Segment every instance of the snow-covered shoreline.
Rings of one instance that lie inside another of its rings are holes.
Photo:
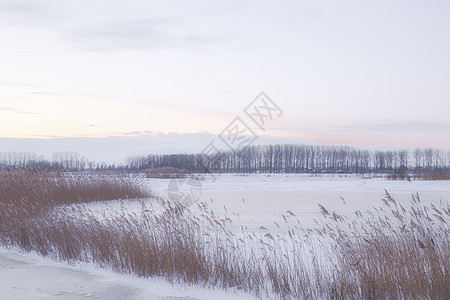
[[[136,300],[170,300],[174,299],[185,300],[208,299],[214,298],[219,300],[234,299],[255,299],[249,295],[232,291],[215,290],[181,284],[171,284],[161,278],[140,278],[134,275],[124,274],[116,274],[109,270],[101,269],[91,264],[83,263],[78,263],[71,265],[45,258],[34,253],[24,253],[19,250],[0,248],[0,299],[65,299]]]

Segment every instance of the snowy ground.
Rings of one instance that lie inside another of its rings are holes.
[[[32,254],[22,254],[17,251],[7,250],[0,248],[0,299],[17,300],[35,300],[54,299],[75,300],[88,299],[111,300],[176,300],[215,299],[219,300],[234,299],[254,299],[246,294],[239,294],[232,291],[213,290],[195,287],[188,287],[176,284],[172,285],[161,279],[144,279],[129,275],[115,274],[107,270],[100,270],[89,264],[68,265],[67,263],[57,262]]]
[[[253,175],[249,176],[231,175],[215,175],[215,182],[207,176],[193,192],[190,186],[179,187],[187,194],[194,193],[200,194],[199,201],[207,202],[216,213],[230,216],[232,212],[239,213],[239,217],[234,216],[234,221],[248,227],[250,231],[262,225],[274,230],[274,221],[279,221],[286,211],[292,211],[305,227],[315,226],[313,219],[320,217],[318,203],[324,205],[328,210],[350,215],[356,209],[364,211],[374,205],[380,206],[386,188],[399,203],[407,206],[412,193],[419,193],[423,202],[428,203],[450,202],[450,181],[390,181],[380,178],[363,178],[356,176],[329,176],[314,177],[307,175],[281,175]],[[55,262],[32,254],[19,254],[15,251],[0,249],[0,299],[151,299],[240,299],[253,298],[242,294],[238,295],[231,291],[209,290],[170,284],[158,279],[140,279],[130,275],[118,275],[106,270],[99,270],[90,265],[82,264],[71,266],[64,263]],[[154,195],[167,198],[168,179],[143,179],[142,183],[153,191]],[[107,202],[88,205],[94,210],[114,209],[120,207],[120,202]],[[133,210],[139,208],[138,201],[130,201],[122,204]],[[155,200],[148,199],[149,204]],[[341,197],[345,199],[345,205]]]

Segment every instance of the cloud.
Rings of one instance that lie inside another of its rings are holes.
[[[0,107],[0,112],[11,112],[19,114],[37,115],[42,115],[42,113],[26,111],[24,111],[14,107]]]
[[[0,107],[0,112],[3,111],[16,111],[16,108],[10,107]]]
[[[68,30],[63,39],[74,42],[79,46],[88,50],[108,50],[124,48],[154,48],[168,45],[175,40],[184,38],[178,34],[171,34],[166,31],[172,21],[168,18],[148,18],[139,20],[129,19],[117,19],[104,21],[92,27],[84,27]]]
[[[32,115],[45,115],[42,113],[35,112],[25,111],[19,111],[17,112],[21,114]]]
[[[230,36],[221,31],[217,29],[213,30],[206,26],[197,26],[198,19],[220,13],[225,14],[236,10],[238,2],[220,2],[216,4],[211,4],[206,1],[197,1],[191,5],[180,3],[176,5],[165,1],[158,3],[151,2],[107,1],[74,1],[66,2],[42,0],[30,1],[13,0],[0,2],[0,23],[13,24],[43,28],[58,32],[58,39],[73,43],[78,47],[87,50],[103,50],[134,49],[187,46],[192,45],[215,43],[229,40]]]
[[[226,42],[232,39],[229,35],[220,32],[210,33],[196,29],[189,29],[182,17],[173,16],[171,17],[153,17],[137,19],[116,19],[108,20],[93,26],[76,28],[68,30],[62,39],[75,43],[79,47],[85,50],[100,51],[105,51],[123,49],[142,49],[175,48],[197,45],[213,44],[222,42]]]
[[[348,124],[308,124],[308,126],[298,127],[283,127],[273,128],[271,129],[282,131],[310,131],[333,132],[351,133],[370,132],[450,132],[450,123],[446,122],[409,121],[382,121],[378,122],[356,122]]]
[[[150,130],[146,130],[144,131],[137,131],[125,132],[119,133],[119,135],[128,136],[144,136],[153,135],[156,133]]]
[[[64,138],[63,136],[55,135],[37,135],[32,134],[28,135],[33,138],[27,139],[29,138],[4,138],[2,139],[14,140],[31,140],[35,139],[37,140],[43,138]],[[0,138],[1,139],[3,138]]]
[[[28,94],[35,95],[53,96],[61,96],[74,95],[78,95],[80,94],[70,93],[63,92],[51,91],[40,91],[36,92],[31,92]]]
[[[386,121],[382,122],[358,123],[351,124],[341,125],[334,125],[329,127],[334,131],[347,132],[360,132],[364,131],[379,132],[442,132],[450,132],[450,123],[444,122],[411,121]]]
[[[4,86],[19,87],[32,87],[36,86],[34,84],[18,82],[12,82],[0,81],[0,86]]]
[[[46,11],[48,11],[48,1],[43,1],[37,0],[33,1],[19,0],[5,0],[0,2],[0,15],[4,17],[9,17],[9,19],[18,19],[25,16],[39,16],[45,14]]]

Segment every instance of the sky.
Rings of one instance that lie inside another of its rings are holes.
[[[195,1],[81,0],[62,1],[52,0],[0,0],[0,151],[42,150],[31,145],[52,145],[46,152],[72,147],[83,153],[83,140],[98,141],[96,156],[127,142],[129,154],[158,152],[189,152],[203,149],[203,143],[219,134],[238,116],[247,122],[256,135],[267,141],[351,145],[361,147],[407,148],[416,147],[431,147],[450,149],[450,88],[450,22],[448,1]],[[263,90],[282,111],[261,129],[249,120],[244,110]],[[136,139],[148,142],[145,147],[132,147]],[[108,144],[112,139],[121,142]]]

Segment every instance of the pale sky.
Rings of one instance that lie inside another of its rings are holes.
[[[286,138],[313,143],[342,144],[370,147],[406,147],[427,146],[450,149],[450,1],[199,1],[73,0],[69,1],[31,0],[0,0],[0,138],[116,137],[163,134],[219,133],[237,116],[243,116],[243,109],[263,90],[283,111],[283,115],[272,122],[264,134],[280,139]]]

